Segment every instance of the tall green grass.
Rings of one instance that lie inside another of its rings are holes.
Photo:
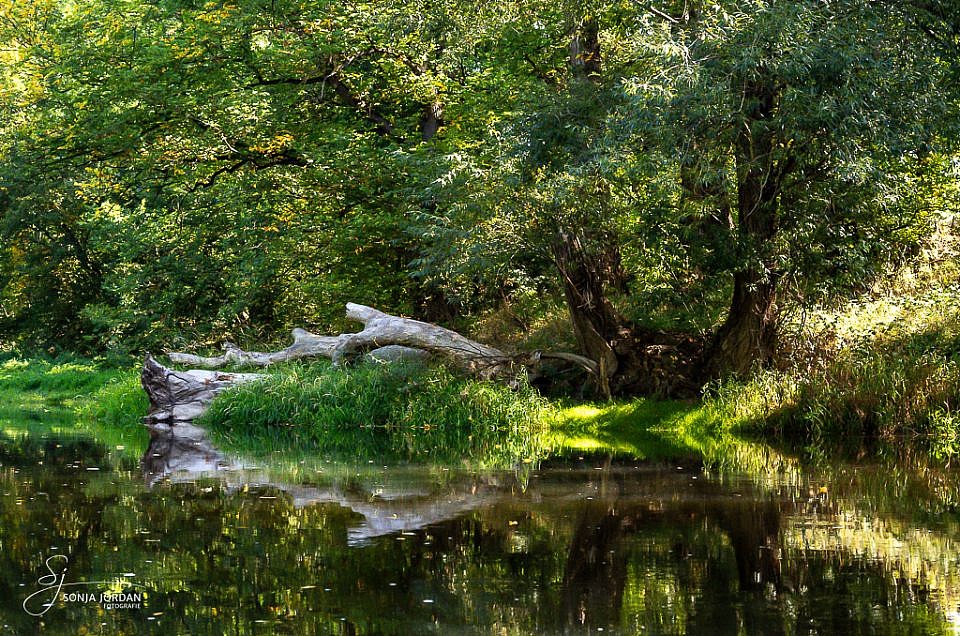
[[[219,396],[198,423],[211,431],[218,444],[231,450],[256,455],[277,451],[313,452],[324,457],[346,460],[391,461],[423,461],[505,467],[537,459],[548,403],[526,384],[514,390],[501,385],[464,378],[444,368],[417,365],[369,363],[340,369],[326,364],[288,366],[261,382],[240,386]]]
[[[957,455],[960,451],[960,367],[957,360],[930,353],[918,353],[885,349],[848,352],[814,370],[780,372],[767,370],[746,383],[731,383],[715,388],[706,400],[725,426],[736,425],[758,429],[776,437],[807,441],[812,445],[827,447],[840,441],[853,447],[868,447],[879,441],[891,450],[921,450],[946,459]]]
[[[147,399],[139,384],[139,369],[135,361],[127,360],[119,365],[114,361],[97,361],[63,355],[54,359],[17,357],[9,351],[0,360],[0,431],[11,437],[28,436],[91,435],[112,448],[120,448],[128,454],[142,453],[146,446],[148,435],[140,420],[148,408]]]
[[[960,454],[960,335],[960,293],[942,289],[916,297],[888,297],[852,304],[819,326],[821,331],[808,335],[808,342],[818,342],[784,370],[764,370],[746,382],[733,382],[708,389],[705,400],[722,425],[752,428],[769,436],[802,440],[813,449],[825,450],[840,443],[873,451],[922,452],[947,461]]]

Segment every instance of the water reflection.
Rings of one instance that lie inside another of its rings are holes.
[[[863,514],[856,503],[871,494],[837,478],[838,472],[762,482],[728,473],[714,477],[695,465],[654,465],[589,456],[550,460],[531,473],[460,471],[437,466],[303,464],[295,475],[241,465],[206,447],[155,440],[141,467],[113,460],[89,440],[0,439],[0,622],[2,633],[383,634],[474,633],[521,634],[652,633],[665,634],[948,633],[960,590],[954,524],[924,525],[873,501]],[[105,610],[94,602],[58,602],[39,619],[22,612],[22,599],[34,589],[47,555],[68,555],[72,581],[126,580],[147,590],[140,610]]]
[[[213,474],[220,471],[235,470],[240,468],[235,460],[229,458],[213,446],[204,430],[189,423],[181,423],[177,426],[158,431],[151,431],[151,440],[141,460],[141,466],[146,484],[152,485],[165,478],[176,480],[188,479],[192,480],[196,474]]]

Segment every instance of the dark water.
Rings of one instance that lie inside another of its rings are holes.
[[[960,533],[952,472],[845,465],[815,470],[789,468],[770,474],[706,470],[695,464],[649,463],[601,455],[558,458],[515,472],[480,472],[431,467],[297,463],[273,470],[229,470],[207,478],[185,472],[162,474],[174,461],[163,447],[149,450],[146,476],[135,458],[118,457],[88,439],[0,439],[0,633],[101,634],[957,634],[960,593]],[[193,464],[210,468],[222,459],[202,452]]]

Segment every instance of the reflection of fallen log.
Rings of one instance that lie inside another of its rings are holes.
[[[173,475],[212,473],[222,470],[234,469],[237,465],[210,443],[204,430],[191,424],[182,422],[173,427],[163,430],[153,429],[150,444],[141,461],[141,467],[147,484],[152,485],[161,479]]]
[[[144,478],[150,487],[165,479],[175,483],[194,482],[200,477],[215,477],[223,482],[228,492],[253,488],[262,491],[276,490],[284,493],[296,508],[310,505],[332,503],[348,509],[363,517],[362,521],[347,529],[347,544],[360,545],[378,536],[417,530],[495,502],[505,494],[497,487],[488,483],[479,484],[474,480],[456,487],[448,487],[437,493],[428,485],[409,484],[403,479],[399,485],[380,484],[370,492],[351,487],[343,488],[336,484],[324,489],[307,485],[282,483],[263,478],[242,462],[228,458],[211,444],[203,430],[188,423],[179,423],[168,430],[154,434],[141,462]]]
[[[779,504],[769,500],[743,499],[740,492],[724,489],[720,483],[667,466],[651,466],[644,470],[632,465],[619,466],[586,464],[578,466],[561,465],[559,470],[538,472],[536,479],[524,480],[512,473],[445,472],[439,481],[434,473],[415,467],[393,467],[389,470],[351,467],[341,475],[323,476],[321,485],[289,483],[239,460],[229,458],[211,445],[202,429],[183,423],[155,435],[142,461],[144,477],[151,487],[163,480],[173,483],[195,483],[201,478],[213,478],[221,482],[225,493],[249,492],[251,497],[281,499],[294,508],[331,503],[351,511],[359,517],[346,528],[346,544],[358,547],[378,537],[414,532],[493,506],[512,511],[507,518],[517,518],[532,505],[546,504],[570,515],[583,510],[582,530],[589,547],[602,539],[605,532],[611,532],[611,540],[670,514],[687,521],[702,516],[726,531],[738,555],[737,564],[743,585],[777,581],[776,543],[779,515],[791,510],[792,500]],[[578,557],[570,561],[576,566],[587,561]]]

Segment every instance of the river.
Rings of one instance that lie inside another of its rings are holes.
[[[370,458],[347,462],[313,458],[241,461],[204,447],[192,450],[154,443],[141,459],[89,437],[48,434],[39,437],[0,435],[0,634],[960,634],[960,533],[956,474],[948,469],[845,461],[808,464],[757,445],[727,463],[689,459],[649,461],[612,453],[567,451],[512,470],[485,471],[458,466],[380,463]]]

